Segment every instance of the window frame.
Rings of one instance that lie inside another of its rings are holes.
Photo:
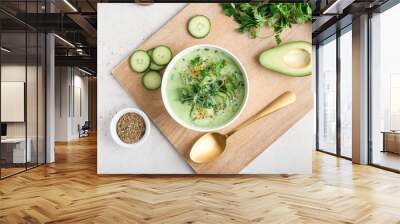
[[[379,168],[385,170],[397,173],[400,173],[400,170],[377,164],[373,162],[373,144],[372,115],[372,95],[373,91],[372,84],[372,53],[373,53],[372,48],[372,21],[374,13],[383,13],[388,10],[400,3],[396,0],[388,0],[388,1],[376,8],[372,10],[368,11],[367,30],[367,43],[368,47],[367,60],[367,66],[368,66],[367,70],[368,94],[367,98],[368,106],[367,114],[368,120],[367,128],[368,136],[368,152],[367,159],[368,165]]]
[[[346,33],[352,31],[352,23],[349,23],[344,27],[336,31],[337,32],[320,41],[316,45],[316,70],[316,130],[316,150],[321,152],[342,158],[349,160],[353,158],[342,155],[341,150],[341,119],[340,115],[341,109],[340,107],[341,103],[340,91],[341,81],[341,68],[340,59],[341,61],[340,52],[340,37]],[[325,150],[320,148],[319,139],[319,132],[320,134],[319,125],[319,111],[320,107],[319,96],[319,86],[320,82],[319,77],[319,68],[320,60],[319,53],[318,49],[319,49],[321,43],[325,42],[329,42],[332,41],[336,41],[336,58],[335,62],[336,66],[336,153],[329,152]]]
[[[5,13],[18,22],[22,23],[24,29],[16,31],[4,31],[0,29],[0,47],[2,44],[2,33],[20,33],[25,35],[25,91],[24,95],[25,100],[24,105],[25,139],[25,166],[23,170],[4,176],[3,175],[1,165],[0,168],[0,180],[3,180],[7,178],[29,170],[38,167],[47,163],[47,109],[46,111],[47,105],[47,48],[47,33],[39,30],[22,21],[20,21],[7,12],[0,7],[1,12]],[[27,148],[28,146],[27,141],[28,137],[27,96],[27,84],[28,80],[27,78],[28,70],[27,72],[28,60],[28,33],[36,35],[36,58],[35,62],[36,68],[36,93],[32,93],[36,95],[36,136],[34,136],[38,144],[39,134],[39,100],[38,96],[39,90],[39,83],[38,78],[39,72],[38,68],[39,64],[39,34],[43,34],[40,40],[43,48],[40,52],[44,54],[42,59],[44,61],[42,69],[43,94],[44,98],[42,100],[43,105],[42,106],[44,110],[43,119],[44,130],[43,133],[43,147],[42,151],[45,155],[41,155],[44,162],[39,162],[39,144],[36,145],[36,159],[35,163],[28,165],[27,158]],[[1,70],[3,58],[0,53],[0,82],[1,80]],[[32,3],[36,3],[36,10],[38,13],[39,7],[38,9],[39,0],[36,0]],[[23,1],[25,4],[25,13],[27,10],[27,1]],[[1,157],[1,143],[0,145],[0,159]],[[47,6],[45,10],[47,13]],[[0,108],[1,111],[1,105]]]

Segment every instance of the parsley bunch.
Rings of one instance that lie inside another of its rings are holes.
[[[290,28],[294,24],[303,24],[311,21],[312,15],[312,9],[310,3],[222,3],[221,5],[226,16],[233,17],[236,22],[240,24],[239,28],[237,30],[242,33],[248,32],[251,38],[253,39],[257,37],[262,27],[267,26],[274,30],[274,36],[277,44],[281,43],[280,35],[286,28]]]

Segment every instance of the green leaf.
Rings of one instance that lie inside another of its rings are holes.
[[[223,9],[225,15],[228,16],[232,16],[235,12],[235,5],[232,3],[222,3],[221,5]]]
[[[200,56],[197,56],[197,57],[191,60],[190,62],[192,67],[200,66],[202,64],[202,60]]]
[[[199,119],[205,116],[212,116],[213,114],[226,107],[227,102],[221,99],[221,95],[228,95],[230,100],[234,99],[237,95],[237,89],[242,87],[241,82],[237,73],[226,73],[223,69],[226,65],[226,61],[222,60],[214,62],[204,60],[200,57],[195,57],[190,62],[188,66],[189,67],[188,72],[180,73],[180,77],[184,87],[178,89],[178,98],[181,103],[190,105],[190,118],[194,120]]]
[[[232,16],[239,25],[238,32],[245,33],[249,33],[249,38],[257,38],[262,28],[266,26],[274,30],[275,34],[274,35],[277,44],[281,43],[280,35],[282,31],[290,27],[294,24],[302,24],[310,22],[312,17],[312,9],[309,2],[303,3],[225,3],[221,4],[225,15]]]
[[[210,73],[206,70],[202,70],[200,73],[200,80],[204,80],[209,74]]]

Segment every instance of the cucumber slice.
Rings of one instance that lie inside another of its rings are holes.
[[[209,18],[203,15],[198,15],[191,17],[191,19],[189,20],[188,27],[187,28],[189,33],[195,38],[202,39],[200,38],[205,38],[209,33],[211,29],[211,23]]]
[[[158,65],[153,62],[152,61],[149,68],[152,70],[158,71],[163,69],[164,68],[166,67],[164,66]]]
[[[150,67],[150,63],[151,61],[150,57],[145,51],[141,50],[136,50],[131,56],[129,62],[130,66],[132,70],[140,73],[145,71]]]
[[[164,66],[158,65],[156,64],[152,61],[151,61],[149,69],[152,70],[158,71],[164,68],[166,67]],[[151,57],[152,54],[154,50],[154,48],[150,48],[152,49],[147,50],[147,54]]]
[[[155,47],[151,54],[151,58],[154,63],[161,66],[168,64],[172,58],[172,52],[169,47],[162,45]]]
[[[145,74],[143,77],[143,83],[146,89],[153,90],[160,88],[162,79],[160,73],[156,71],[150,71],[146,73]]]

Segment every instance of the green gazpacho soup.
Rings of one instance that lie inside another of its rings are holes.
[[[197,127],[206,128],[214,128],[219,127],[227,123],[238,113],[242,106],[245,95],[245,90],[243,74],[236,63],[227,55],[223,52],[219,50],[211,48],[200,48],[188,53],[176,62],[168,78],[166,86],[166,91],[169,104],[174,113],[182,120],[186,123]]]

